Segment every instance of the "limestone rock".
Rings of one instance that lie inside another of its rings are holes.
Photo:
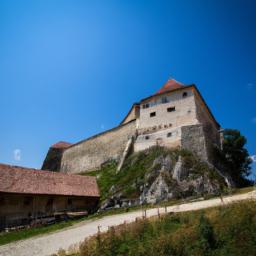
[[[131,190],[136,192],[137,197],[130,198],[125,189],[121,190],[114,186],[110,187],[110,191],[113,196],[102,204],[102,209],[117,207],[126,207],[143,204],[154,204],[176,198],[200,197],[209,194],[219,194],[222,185],[225,184],[224,178],[210,165],[200,160],[192,154],[187,153],[183,153],[177,149],[176,153],[170,154],[172,153],[167,154],[166,152],[161,153],[152,160],[151,166],[147,166],[148,170],[143,178],[143,183],[135,181],[131,184],[127,184]],[[130,163],[131,165],[136,164],[139,158],[136,156]]]

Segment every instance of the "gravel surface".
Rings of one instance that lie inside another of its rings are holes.
[[[106,231],[109,226],[115,226],[124,223],[124,220],[126,223],[133,222],[138,217],[142,217],[142,211],[135,211],[126,213],[103,217],[99,219],[88,221],[84,221],[66,229],[49,234],[42,235],[0,246],[0,256],[48,256],[57,252],[61,248],[67,250],[73,247],[75,248],[86,238],[97,233],[99,225],[101,231]],[[220,198],[181,204],[167,207],[167,212],[180,212],[201,209],[220,205],[247,199],[256,199],[256,193],[255,191],[244,194],[224,197],[222,202]],[[158,208],[148,209],[146,215],[149,217],[154,216],[158,214]],[[159,208],[160,213],[164,213],[166,208]]]

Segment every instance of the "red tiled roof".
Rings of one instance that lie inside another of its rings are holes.
[[[60,141],[56,143],[51,146],[51,148],[62,149],[68,148],[68,147],[72,145],[72,144],[67,142],[61,141]]]
[[[184,87],[184,85],[183,84],[179,82],[174,79],[169,79],[163,86],[163,87],[156,92],[155,95],[164,93],[165,92],[171,91],[176,89]]]
[[[38,194],[59,195],[78,196],[82,196],[99,197],[99,192],[97,184],[95,177],[60,173],[27,168],[15,166],[0,164],[0,192],[13,193]]]

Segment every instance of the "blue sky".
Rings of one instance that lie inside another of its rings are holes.
[[[34,0],[28,1],[0,0],[0,87],[1,91],[0,112],[1,123],[0,144],[0,162],[39,168],[50,145],[60,140],[75,142],[102,131],[116,126],[126,114],[132,103],[152,94],[170,77],[187,84],[195,83],[198,87],[213,113],[223,128],[237,128],[248,138],[247,147],[251,155],[256,155],[256,39],[256,0],[224,0],[130,1],[78,1]]]

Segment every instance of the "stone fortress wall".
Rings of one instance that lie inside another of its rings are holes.
[[[65,150],[62,157],[60,172],[79,173],[94,170],[99,168],[104,163],[112,159],[119,160],[123,152],[130,137],[134,136],[136,132],[136,120],[132,120],[132,121],[105,132],[73,145]]]

